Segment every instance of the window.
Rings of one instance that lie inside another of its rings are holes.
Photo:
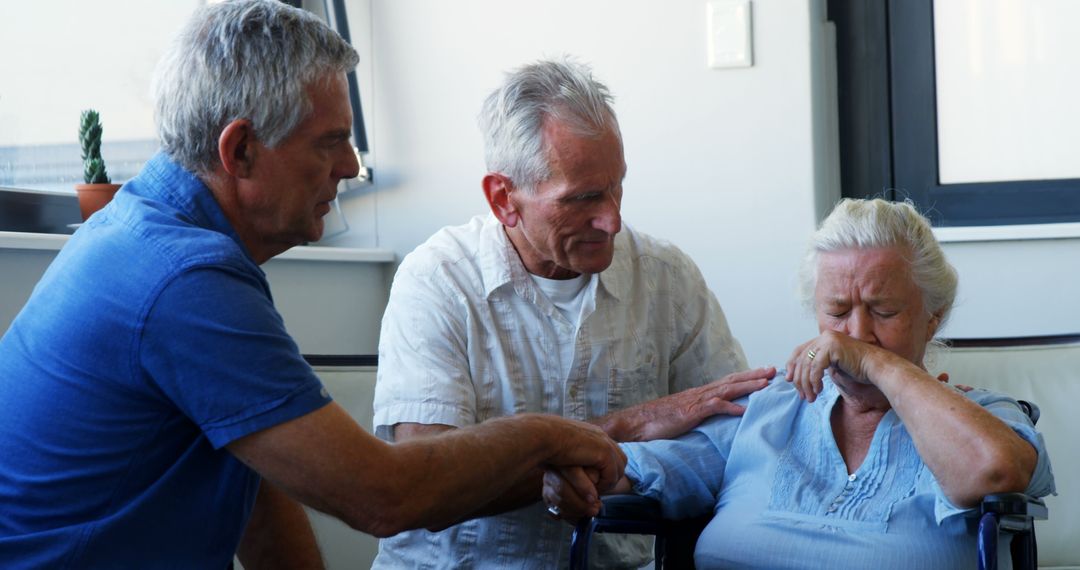
[[[158,147],[154,127],[150,85],[153,71],[162,53],[192,13],[205,0],[159,0],[151,2],[131,2],[127,0],[62,0],[46,2],[22,1],[7,3],[0,21],[0,46],[5,54],[0,63],[0,187],[73,193],[73,185],[82,181],[82,167],[77,132],[81,110],[91,108],[99,111],[103,126],[102,154],[113,181],[122,182],[134,176]],[[343,0],[293,0],[288,3],[306,8],[326,19],[345,39],[350,39]],[[368,151],[355,75],[351,72],[349,79],[355,118],[354,141],[362,154]]]
[[[1073,40],[1067,24],[1080,15],[1080,9],[1066,0],[981,0],[968,2],[921,0],[829,0],[829,18],[836,24],[842,193],[849,197],[884,195],[891,199],[911,198],[939,227],[1080,222],[1080,162],[1061,153],[1075,152],[1072,140],[1080,122],[1080,113],[1066,98],[1075,91],[1074,72],[1080,40]]]
[[[14,2],[6,4],[0,24],[0,42],[3,48],[0,101],[0,186],[73,192],[72,185],[82,180],[82,167],[77,135],[81,110],[93,107],[100,112],[104,129],[102,151],[111,177],[118,182],[132,177],[157,148],[149,88],[152,71],[164,49],[201,0],[173,0],[158,2],[128,2],[124,0],[66,0],[58,2]]]

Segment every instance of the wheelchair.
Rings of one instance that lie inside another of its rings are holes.
[[[665,567],[681,570],[694,568],[693,555],[698,537],[711,519],[711,514],[684,520],[671,520],[662,518],[659,500],[637,495],[610,495],[602,498],[602,508],[597,516],[582,520],[577,524],[571,539],[570,558],[570,570],[584,570],[588,568],[588,550],[592,535],[602,532],[655,535],[655,570],[661,570]],[[1037,548],[1034,529],[1034,520],[1047,520],[1048,510],[1043,500],[1020,493],[1004,493],[985,496],[980,506],[981,513],[978,531],[978,569],[983,570],[997,570],[999,537],[1003,534],[1012,534],[1010,554],[1014,569],[1035,569],[1037,565]],[[1038,408],[1025,401],[1019,401],[1021,406],[1034,422],[1038,421]]]
[[[637,495],[611,495],[602,498],[602,507],[598,516],[578,522],[571,539],[570,566],[571,570],[584,570],[588,568],[588,550],[591,538],[596,533],[604,532],[655,535],[655,570],[671,569],[694,569],[693,557],[695,544],[704,527],[711,519],[711,515],[681,520],[670,520],[661,518],[659,502],[654,499]],[[997,570],[997,550],[1000,532],[1014,534],[1011,546],[1011,555],[1014,569],[1034,569],[1037,565],[1037,550],[1034,531],[1034,520],[1046,520],[1048,513],[1044,501],[1019,493],[1007,493],[986,496],[982,502],[978,536],[979,570]]]

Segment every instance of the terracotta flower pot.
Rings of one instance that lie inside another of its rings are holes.
[[[75,188],[78,198],[80,211],[84,222],[95,212],[102,208],[112,199],[114,195],[121,186],[120,184],[111,184],[100,183],[96,184],[76,184]]]

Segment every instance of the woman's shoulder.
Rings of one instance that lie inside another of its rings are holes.
[[[766,387],[735,402],[747,407],[746,415],[756,417],[762,414],[774,416],[778,413],[787,414],[805,404],[806,402],[800,398],[799,394],[792,383],[786,380],[784,370],[778,370],[776,375]]]
[[[760,425],[789,421],[795,417],[806,402],[800,398],[793,385],[785,379],[783,371],[779,371],[765,388],[732,401],[734,403],[745,407],[745,412],[740,416],[718,415],[707,419],[694,430],[702,433],[711,439],[722,439],[726,433],[731,436],[737,431]]]
[[[752,397],[778,399],[798,398],[798,393],[793,384],[786,380],[786,370],[779,369],[766,387],[749,395]]]
[[[1011,416],[1018,412],[1027,416],[1033,423],[1038,420],[1040,413],[1039,407],[1035,403],[1019,400],[1007,394],[982,388],[975,387],[967,390],[956,389],[961,392],[969,399],[999,416],[1006,414]]]

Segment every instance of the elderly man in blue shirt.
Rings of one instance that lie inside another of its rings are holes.
[[[157,119],[163,150],[68,241],[0,342],[0,566],[7,568],[226,568],[236,552],[248,568],[305,568],[322,566],[315,540],[299,501],[339,517],[355,528],[384,537],[407,528],[449,525],[506,490],[514,479],[543,466],[578,465],[596,469],[608,484],[617,478],[625,458],[601,430],[580,422],[532,415],[497,421],[423,441],[391,446],[369,435],[334,402],[302,358],[275,308],[260,264],[295,245],[318,239],[340,180],[357,175],[358,162],[349,140],[352,122],[345,74],[356,66],[356,51],[314,16],[275,0],[241,0],[209,5],[198,11],[161,63],[156,80]]]

